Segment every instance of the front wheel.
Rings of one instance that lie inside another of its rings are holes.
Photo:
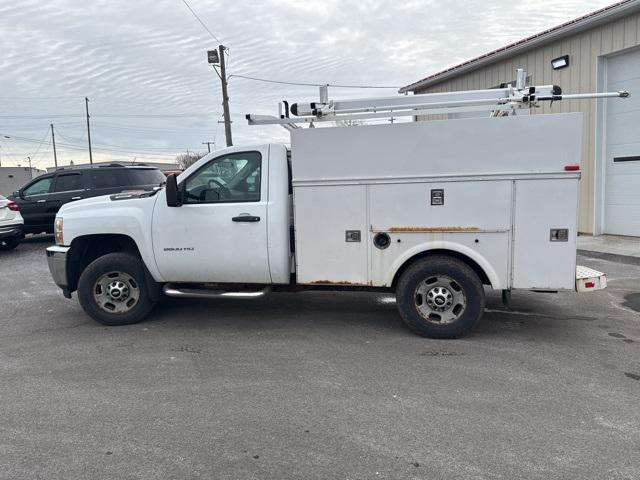
[[[119,253],[110,253],[95,260],[85,268],[80,277],[78,285],[78,296],[80,304],[86,313],[100,323],[111,326],[132,324],[141,321],[152,309],[154,304],[149,295],[146,283],[143,264],[139,258],[131,254]]]
[[[399,279],[396,289],[396,303],[402,318],[409,328],[419,335],[431,338],[456,338],[465,334],[477,324],[484,312],[484,292],[482,283],[475,271],[462,261],[451,257],[434,255],[420,260],[408,267]]]
[[[16,248],[20,242],[20,238],[18,237],[9,237],[11,238],[6,238],[0,239],[0,251],[6,251],[11,250]]]

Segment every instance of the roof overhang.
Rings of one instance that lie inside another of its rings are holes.
[[[477,69],[523,52],[543,45],[550,42],[618,19],[640,10],[640,0],[623,0],[575,19],[487,53],[444,70],[399,89],[399,94],[424,89],[449,79]]]

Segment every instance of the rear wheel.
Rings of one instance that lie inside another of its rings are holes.
[[[456,338],[465,334],[475,326],[480,319],[484,310],[484,290],[478,275],[465,263],[457,259],[444,256],[432,256],[418,261],[407,268],[398,282],[396,290],[396,302],[401,316],[410,329],[422,336],[433,338]]]
[[[79,279],[78,288],[78,297],[81,305],[85,312],[100,323],[111,326],[132,324],[141,321],[152,309],[155,303],[150,299],[146,283],[143,264],[139,258],[131,254],[119,253],[111,253],[98,258],[85,268]]]
[[[18,237],[12,237],[8,238],[0,239],[0,251],[4,251],[11,250],[16,248],[20,242],[20,238]]]

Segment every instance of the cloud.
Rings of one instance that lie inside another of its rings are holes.
[[[71,0],[24,0],[0,3],[0,133],[38,141],[0,138],[2,161],[23,161],[23,157],[35,152],[51,121],[55,124],[61,162],[86,159],[84,97],[90,97],[92,139],[99,159],[170,158],[181,150],[207,149],[200,142],[215,140],[224,147],[224,130],[219,122],[222,109],[219,79],[206,62],[206,50],[218,46],[179,0],[101,0],[90,2]],[[294,1],[290,0],[244,1],[218,1],[190,0],[190,4],[217,37],[229,48],[229,72],[278,80],[304,82],[391,85],[402,86],[451,65],[608,4],[601,0],[552,2],[525,0],[520,2],[468,0],[407,0],[400,2],[365,0]],[[245,113],[276,113],[278,100],[314,100],[317,96],[317,88],[258,83],[232,76],[229,87],[235,143],[241,144],[289,140],[285,131],[278,127],[249,127],[244,120]],[[394,90],[368,91],[331,89],[332,97],[395,94]],[[34,160],[39,167],[54,163],[48,137]]]

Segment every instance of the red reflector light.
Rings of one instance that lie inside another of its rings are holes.
[[[19,205],[18,204],[14,202],[9,202],[7,206],[8,209],[14,211],[19,211],[20,209]]]
[[[595,287],[595,283],[593,282],[585,282],[585,288],[593,288]]]
[[[566,165],[564,168],[565,171],[578,171],[580,170],[580,166],[578,165]]]

